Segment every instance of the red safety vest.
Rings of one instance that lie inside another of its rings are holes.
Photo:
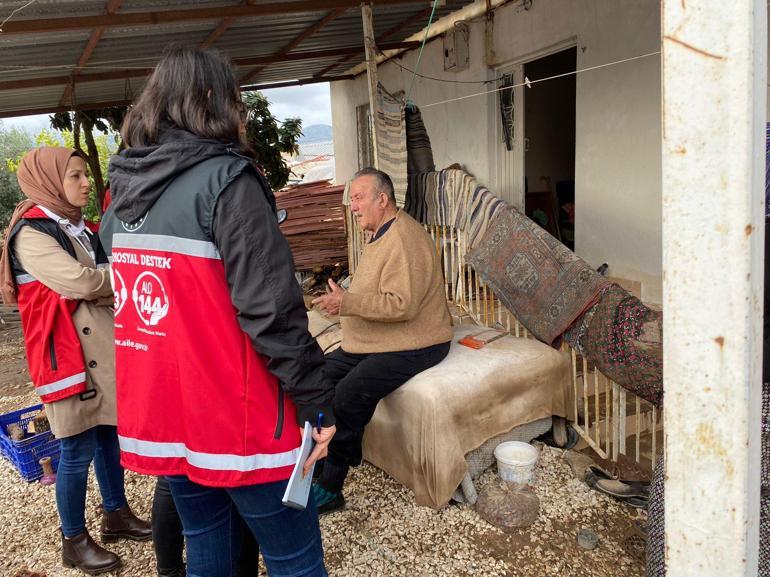
[[[293,405],[240,326],[230,296],[224,266],[208,228],[219,193],[247,166],[244,160],[225,155],[208,160],[179,175],[143,217],[135,223],[122,223],[110,208],[102,221],[100,235],[112,263],[113,285],[116,294],[115,325],[118,426],[122,465],[131,470],[152,475],[183,475],[205,486],[233,487],[288,479],[298,457],[300,438]]]
[[[86,391],[86,372],[84,356],[71,315],[81,302],[60,295],[25,271],[12,252],[12,266],[18,291],[18,304],[22,322],[28,365],[35,389],[43,402],[51,403]],[[75,251],[65,232],[38,207],[33,207],[24,214],[9,236],[8,243],[14,243],[17,232],[24,226],[30,226],[55,238],[70,255],[75,257]],[[96,250],[96,237],[93,242]]]

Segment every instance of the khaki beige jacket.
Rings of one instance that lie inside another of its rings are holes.
[[[45,285],[65,297],[82,300],[73,314],[73,322],[79,337],[85,358],[88,387],[93,391],[44,405],[55,436],[59,438],[72,436],[98,425],[117,425],[116,409],[114,343],[113,295],[108,268],[97,269],[92,257],[78,242],[72,241],[78,260],[73,259],[58,243],[53,237],[25,226],[18,232],[15,243],[16,256],[26,271]]]

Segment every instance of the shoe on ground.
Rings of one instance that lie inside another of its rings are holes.
[[[599,480],[618,479],[607,471],[597,465],[593,464],[586,467],[584,481],[590,488],[595,489]]]
[[[158,571],[158,577],[186,577],[187,574],[185,565],[183,564],[181,567],[171,571]]]
[[[117,555],[103,548],[94,541],[86,531],[71,538],[66,538],[62,533],[62,562],[65,567],[75,567],[91,575],[96,575],[115,570],[121,566],[121,560]]]
[[[321,515],[342,509],[345,505],[345,500],[342,492],[329,491],[317,483],[313,483],[312,488],[313,498],[317,508],[318,514]]]
[[[633,497],[637,497],[647,499],[649,495],[649,485],[643,482],[639,482],[605,479],[598,479],[594,488],[599,491],[614,497],[622,498]]]
[[[117,510],[109,512],[104,509],[101,525],[101,538],[104,543],[116,542],[119,539],[127,539],[137,541],[146,541],[152,539],[152,532],[150,523],[135,516],[128,505]]]
[[[632,497],[619,498],[615,497],[621,502],[636,508],[643,509],[647,509],[649,504],[649,500],[647,498],[631,496]]]

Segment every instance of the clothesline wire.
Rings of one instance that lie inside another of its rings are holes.
[[[99,70],[104,71],[133,70],[133,69],[142,70],[154,67],[157,60],[157,56],[140,57],[94,61],[89,62],[86,67],[79,67],[76,63],[41,65],[7,64],[0,64],[0,77],[4,74],[19,71],[29,72],[47,70],[59,70],[66,72],[81,68],[83,73]],[[422,78],[437,81],[451,83],[484,84],[496,82],[501,78],[479,81],[455,81],[442,79],[425,75],[403,65],[394,59],[393,63],[405,71]],[[382,55],[387,55],[381,49],[377,48],[377,52]],[[112,66],[113,64],[128,63],[122,66]],[[148,64],[141,64],[144,60]]]
[[[13,10],[0,24],[0,34],[2,31],[3,26],[15,15],[15,14],[23,10],[35,2],[37,0],[31,0],[23,5]]]
[[[410,84],[406,94],[406,103],[409,104],[413,86],[418,71],[420,66],[421,59],[426,42],[427,42],[430,29],[438,2],[438,0],[434,0],[430,16],[425,30],[425,34],[420,47],[415,67],[415,71],[410,82]]]
[[[443,79],[429,76],[419,73],[416,71],[402,65],[396,60],[394,58],[391,62],[403,70],[413,74],[418,77],[429,80],[446,83],[459,84],[487,84],[496,82],[502,79],[502,77],[487,80],[471,81],[455,80]],[[380,54],[384,54],[383,52],[378,50]]]
[[[419,107],[422,109],[471,98],[499,92],[503,90],[516,88],[525,86],[529,87],[534,84],[591,71],[657,55],[662,52],[658,51],[649,53],[603,64],[564,73],[544,78],[533,80],[525,79],[522,83],[506,86],[502,86],[495,89],[463,96],[422,105]]]
[[[575,75],[585,72],[616,65],[661,54],[659,50],[650,53],[607,63],[548,77],[534,80],[526,80],[519,84],[499,87],[495,89],[422,105],[421,109],[488,94],[511,88],[526,86],[571,75]],[[413,74],[412,85],[416,76],[429,80],[440,82],[458,84],[487,84],[499,81],[503,77],[480,81],[462,81],[443,79],[424,75],[401,64],[395,60],[390,60],[398,67]],[[0,65],[0,76],[10,68],[21,69],[26,71],[50,69],[75,69],[76,65],[68,64],[64,65],[36,66],[14,65]],[[91,70],[97,69],[108,70],[118,70],[105,65],[110,63],[133,62],[140,60],[154,60],[154,57],[109,60],[91,64],[87,67]],[[17,8],[16,12],[36,1],[31,0],[27,5]],[[12,17],[13,13],[6,18],[6,22]],[[145,66],[136,66],[135,68],[148,68]],[[132,67],[122,67],[119,69],[124,69]],[[410,102],[407,97],[406,103]]]

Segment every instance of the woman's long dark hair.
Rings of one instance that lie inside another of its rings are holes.
[[[190,132],[202,138],[235,143],[240,141],[239,128],[243,114],[243,106],[239,94],[239,87],[229,61],[217,51],[182,47],[172,47],[166,51],[151,76],[144,90],[126,116],[120,133],[127,147],[151,146],[157,144],[164,129],[170,125]]]

